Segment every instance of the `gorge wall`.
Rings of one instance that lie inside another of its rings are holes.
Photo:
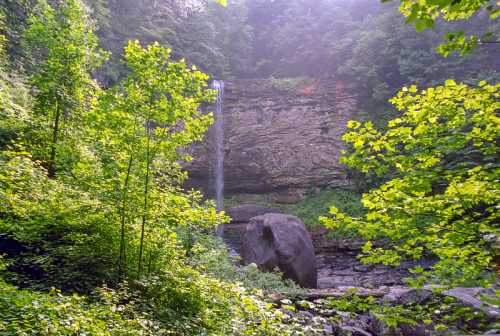
[[[269,80],[242,80],[226,82],[223,105],[224,125],[224,169],[225,193],[257,193],[284,192],[307,189],[313,187],[339,186],[347,184],[345,169],[338,161],[343,144],[341,138],[348,120],[353,117],[357,102],[353,87],[342,81],[330,79],[321,79],[296,84],[292,87],[283,88]],[[204,143],[200,143],[192,148],[193,161],[186,165],[190,178],[187,186],[200,188],[211,193],[210,185],[214,148],[213,132],[209,132],[207,139]]]

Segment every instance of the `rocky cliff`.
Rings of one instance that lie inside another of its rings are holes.
[[[224,147],[225,156],[224,169],[226,193],[250,192],[257,193],[305,189],[315,186],[335,186],[347,184],[344,168],[338,161],[342,145],[341,136],[356,107],[356,99],[349,85],[341,81],[322,79],[297,84],[293,87],[283,88],[273,84],[268,80],[246,80],[226,82],[223,105],[225,142]],[[213,140],[210,132],[207,141],[192,148],[195,160],[187,165],[190,176],[189,185],[210,191],[211,162],[213,162]]]

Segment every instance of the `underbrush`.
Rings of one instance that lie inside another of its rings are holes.
[[[328,214],[330,207],[333,205],[353,216],[360,216],[363,212],[363,208],[361,202],[361,196],[353,191],[342,189],[323,189],[316,193],[312,192],[305,195],[304,199],[299,203],[291,205],[278,205],[277,207],[281,210],[299,217],[309,228],[315,228],[322,225],[318,219],[321,216]]]
[[[54,288],[48,291],[37,291],[29,288],[21,289],[7,283],[0,277],[0,334],[6,336],[33,335],[141,335],[145,336],[180,335],[288,335],[289,326],[282,323],[280,313],[274,310],[274,306],[263,301],[262,291],[249,292],[239,284],[220,280],[208,274],[203,274],[188,265],[181,262],[174,261],[154,275],[144,277],[131,283],[123,282],[113,288],[104,286],[98,287],[89,295],[64,292]]]
[[[240,265],[240,257],[231,255],[228,251],[226,246],[220,238],[212,236],[206,235],[197,238],[197,242],[194,244],[190,261],[194,268],[198,269],[222,281],[238,284],[249,291],[260,290],[267,292],[272,292],[294,294],[300,291],[300,287],[290,280],[284,278],[277,268],[274,272],[261,272],[256,265],[252,264],[245,266]]]
[[[129,224],[129,239],[125,244],[127,255],[122,273],[116,265],[119,260],[119,230],[104,199],[58,180],[48,179],[45,171],[27,153],[3,151],[0,160],[0,198],[8,201],[0,203],[0,242],[10,241],[12,249],[6,260],[9,269],[0,271],[0,335],[7,335],[256,335],[286,335],[288,330],[272,307],[246,288],[277,289],[286,286],[279,275],[262,275],[256,270],[237,270],[221,247],[211,253],[214,223],[224,222],[223,216],[216,215],[212,205],[199,202],[197,196],[176,193],[166,194],[162,199],[162,216],[148,231],[148,251],[143,274],[136,272],[137,251],[140,247],[139,231]],[[191,232],[188,240],[175,230]],[[214,261],[210,255],[219,255]]]
[[[59,291],[54,289],[49,292],[37,292],[29,290],[21,290],[0,280],[0,290],[2,294],[0,298],[0,334],[6,336],[31,335],[140,335],[161,335],[159,324],[152,320],[145,314],[137,312],[133,309],[131,304],[116,304],[109,300],[115,295],[112,290],[101,289],[97,301],[91,303],[86,297],[78,295],[64,295]]]
[[[280,300],[279,308],[291,312],[290,320],[299,323],[308,323],[315,331],[314,335],[323,335],[323,325],[331,324],[337,335],[352,335],[353,330],[348,326],[355,326],[360,330],[369,330],[377,334],[390,335],[413,334],[421,332],[431,335],[477,334],[483,332],[494,334],[498,331],[498,325],[482,311],[463,305],[454,298],[435,293],[424,299],[418,299],[413,302],[388,302],[384,299],[372,296],[360,296],[354,289],[346,292],[342,297],[323,298],[309,301],[298,298]],[[314,317],[309,323],[303,320],[309,315]]]

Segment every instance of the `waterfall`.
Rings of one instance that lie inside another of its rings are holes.
[[[214,187],[217,210],[222,210],[223,204],[224,180],[224,173],[223,169],[224,161],[224,131],[223,127],[224,125],[223,110],[222,108],[224,92],[224,82],[220,80],[214,80],[212,83],[212,88],[217,91],[217,96],[215,114],[215,121],[214,128],[215,132],[214,140],[215,156],[213,164],[213,175]],[[220,227],[218,231],[222,230]]]

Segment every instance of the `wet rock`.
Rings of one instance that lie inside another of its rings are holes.
[[[370,325],[369,329],[372,333],[373,334],[379,336],[393,336],[395,335],[392,328],[389,327],[386,323],[382,321],[376,316],[372,313],[370,313]]]
[[[324,324],[323,327],[323,331],[325,335],[332,335],[334,332],[333,328],[331,324]]]
[[[368,315],[356,315],[351,317],[348,319],[343,321],[339,327],[343,331],[348,333],[348,335],[357,336],[372,336],[372,333],[370,331],[371,317]]]
[[[297,315],[301,318],[305,319],[306,320],[310,320],[314,318],[315,317],[314,314],[311,313],[307,311],[300,311]]]
[[[295,281],[303,287],[315,288],[317,285],[317,273],[313,246],[307,230],[305,226],[297,217],[274,213],[252,218],[245,232],[241,252],[244,264],[256,263],[260,269],[267,271],[271,271],[277,267],[283,272],[284,276]]]
[[[354,271],[359,272],[367,272],[373,270],[375,266],[371,264],[367,265],[365,264],[361,264],[363,265],[356,265],[353,267]]]

